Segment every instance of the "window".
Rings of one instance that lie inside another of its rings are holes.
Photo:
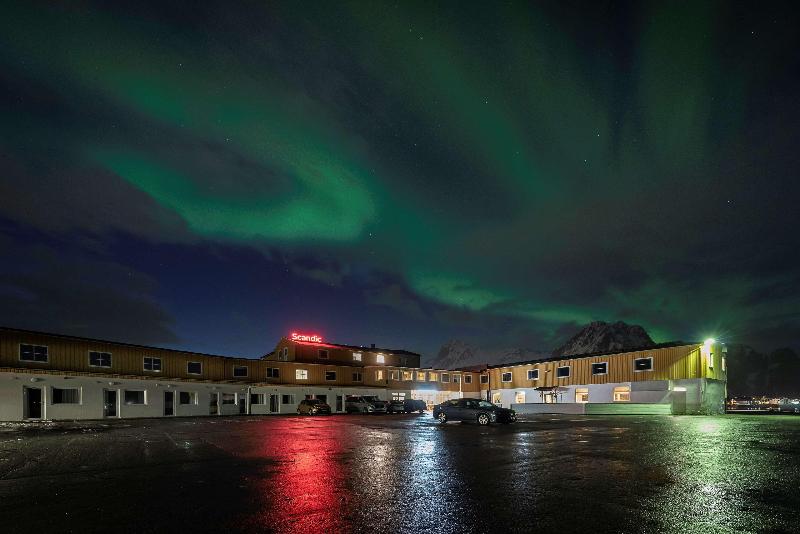
[[[187,374],[200,375],[202,374],[202,362],[187,362]]]
[[[399,371],[395,370],[390,370],[389,373],[389,379],[392,380],[399,380]]]
[[[141,390],[124,390],[124,405],[142,405],[146,404],[146,398],[145,391]]]
[[[251,394],[250,397],[250,404],[253,405],[264,405],[265,403],[265,395],[263,394]]]
[[[288,347],[284,347],[279,353],[279,360],[282,361],[288,361]]]
[[[358,352],[359,353],[354,352],[352,355],[353,357],[353,361],[361,362],[362,360],[362,353]]]
[[[385,364],[385,356],[382,354],[378,354],[376,357],[376,363],[379,364]]]
[[[575,393],[575,403],[588,403],[589,399],[589,393],[588,388],[576,388]]]
[[[539,369],[533,369],[527,371],[527,379],[530,380],[538,380],[539,378]]]
[[[465,384],[471,384],[473,379],[472,375],[464,375],[464,380]]]
[[[411,371],[403,371],[403,381],[411,381],[412,379],[412,375]]]
[[[418,371],[417,374],[417,381],[426,381],[426,372],[422,371]]]
[[[450,381],[450,375],[447,373],[442,373],[441,376],[441,381],[444,383],[449,383]]]
[[[526,396],[524,391],[517,391],[515,395],[515,403],[518,404],[524,404]]]
[[[285,405],[291,404],[295,404],[295,399],[293,394],[283,394],[281,398],[281,404],[287,404]]]
[[[402,366],[406,366],[407,364],[407,357],[403,356],[402,355],[399,359],[399,365]]]
[[[21,344],[19,357],[20,361],[39,362],[48,363],[48,347],[44,346],[25,344]]]
[[[713,368],[714,366],[714,355],[713,351],[709,351],[708,354],[708,366],[709,368]]]
[[[276,379],[280,378],[280,369],[278,368],[267,368],[266,376],[268,379],[273,378],[271,379]]]
[[[89,351],[89,365],[96,367],[102,367],[111,368],[111,354],[106,352]]]
[[[647,357],[645,358],[638,358],[634,360],[634,372],[648,371],[652,371],[653,365],[653,357]]]
[[[360,372],[353,372],[352,375],[352,380],[355,382],[361,382],[362,380],[362,373]]]
[[[328,381],[335,381],[337,377],[337,375],[336,371],[325,371],[325,380]]]
[[[76,388],[60,388],[52,387],[52,404],[80,404],[80,389]]]
[[[384,376],[384,374],[383,370],[377,370],[375,373],[375,379],[378,381],[383,380]]]
[[[144,371],[160,372],[162,368],[162,363],[161,358],[151,357],[144,357],[143,362],[143,367]]]
[[[557,378],[566,378],[570,376],[570,366],[559,366],[561,367],[557,367],[557,371],[556,374]]]
[[[492,403],[496,405],[501,406],[501,404],[502,396],[500,392],[496,392],[492,394]]]
[[[329,359],[329,351],[325,349],[319,349],[318,351],[318,355],[320,359]]]
[[[613,402],[621,402],[630,401],[630,388],[626,386],[621,386],[619,387],[615,387],[613,391]]]
[[[439,373],[434,372],[430,372],[428,375],[429,377],[429,381],[434,382],[438,382],[439,378]]]
[[[222,393],[222,404],[225,405],[232,405],[236,403],[236,394],[232,393]]]
[[[511,382],[512,380],[512,373],[510,372],[504,372],[503,374],[502,372],[501,381],[504,382]]]
[[[592,375],[603,375],[607,374],[607,362],[601,362],[597,363],[591,363],[591,371]]]
[[[726,372],[726,359],[724,355],[721,359],[721,370],[724,372]]]
[[[248,367],[246,366],[234,366],[233,369],[233,376],[236,377],[247,377],[248,375]]]
[[[179,404],[186,405],[197,404],[196,396],[196,392],[192,392],[180,391],[179,394]]]
[[[489,376],[487,375],[481,375],[480,379],[480,383],[483,384],[488,384],[489,382]]]
[[[307,380],[308,378],[308,371],[303,369],[296,369],[296,379],[299,380]]]
[[[461,375],[457,374],[453,374],[452,378],[452,382],[455,383],[459,383],[461,378]]]

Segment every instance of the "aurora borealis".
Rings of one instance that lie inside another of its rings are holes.
[[[642,324],[657,341],[709,337],[770,348],[800,345],[800,274],[797,140],[800,133],[799,17],[791,4],[557,2],[441,3],[336,2],[216,4],[66,2],[45,4],[4,3],[0,26],[2,93],[0,209],[0,321],[3,325],[258,357],[290,329],[310,329],[334,341],[395,346],[430,354],[451,337],[479,344],[550,348],[591,319]]]

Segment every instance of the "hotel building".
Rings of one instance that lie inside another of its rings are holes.
[[[301,399],[316,398],[326,401],[334,412],[344,413],[347,395],[373,395],[385,400],[411,398],[426,400],[429,406],[456,397],[482,397],[525,413],[720,413],[724,408],[726,370],[724,345],[714,343],[661,346],[640,351],[582,356],[462,369],[420,368],[420,355],[409,351],[328,343],[315,335],[292,334],[279,340],[273,351],[257,359],[222,356],[0,327],[0,421],[235,415],[240,414],[294,414]]]

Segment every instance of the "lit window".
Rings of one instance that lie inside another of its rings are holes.
[[[362,361],[362,353],[358,352],[359,353],[354,352],[352,355],[353,357],[353,361],[357,361],[360,362]]]
[[[280,378],[280,369],[278,368],[267,368],[266,377],[269,378],[276,379]]]
[[[636,372],[647,371],[651,371],[653,368],[653,357],[647,357],[645,358],[638,358],[634,360],[634,371]]]
[[[375,379],[378,381],[380,381],[384,379],[384,374],[383,370],[377,370],[375,373]]]
[[[568,378],[570,375],[570,366],[559,366],[561,367],[557,367],[556,374],[557,378]]]
[[[181,391],[179,394],[179,404],[184,405],[196,404],[196,393],[190,392]]]
[[[489,376],[487,375],[481,375],[480,379],[480,383],[483,384],[488,384],[489,380]]]
[[[378,354],[376,357],[376,363],[379,364],[385,364],[385,356],[382,354]]]
[[[19,357],[20,361],[24,361],[45,363],[48,362],[48,346],[42,346],[26,344],[20,344],[20,353]]]
[[[247,377],[248,375],[248,367],[246,366],[234,366],[233,371],[233,376],[236,377]]]
[[[354,382],[361,382],[362,380],[362,373],[360,372],[353,372],[352,374],[352,378]]]
[[[410,371],[403,371],[403,381],[411,381],[412,379],[412,372]]]
[[[328,350],[324,349],[319,349],[318,351],[318,355],[320,359],[329,359],[329,354]]]
[[[304,369],[296,369],[296,379],[299,380],[307,380],[308,378],[308,371]]]
[[[721,370],[724,372],[726,372],[726,358],[723,356],[721,359]]]
[[[467,374],[469,375],[464,375],[464,382],[467,384],[471,384],[473,379],[472,375],[471,375]]]
[[[434,382],[438,382],[439,378],[439,373],[435,372],[430,372],[429,375],[429,381]]]
[[[515,395],[515,403],[518,404],[524,404],[526,396],[524,391],[517,391]]]
[[[512,373],[510,372],[503,372],[501,376],[501,381],[507,383],[512,381]]]
[[[530,380],[538,380],[539,378],[539,369],[533,369],[527,371],[527,379]]]
[[[619,387],[615,387],[613,391],[613,402],[625,402],[630,401],[630,388],[626,386],[621,386]]]
[[[441,381],[444,383],[449,383],[450,381],[450,375],[447,373],[442,373],[441,376]]]
[[[145,391],[139,390],[125,390],[123,398],[125,405],[142,405],[146,404],[146,398]]]
[[[500,392],[496,392],[492,394],[492,403],[496,405],[501,405],[501,402],[502,396]]]
[[[337,375],[336,371],[325,371],[325,380],[328,381],[335,381]]]
[[[709,368],[713,368],[714,364],[714,353],[710,351],[708,354],[708,366]]]
[[[600,362],[591,364],[591,369],[592,375],[603,375],[607,374],[607,362]]]
[[[417,381],[426,381],[426,373],[423,371],[418,371],[417,374]]]
[[[111,368],[111,354],[106,352],[89,351],[89,365],[96,367],[102,367]]]
[[[187,365],[187,374],[201,375],[202,373],[202,363],[200,362],[188,362]]]
[[[389,373],[389,379],[392,380],[399,380],[400,373],[396,370],[390,370]]]
[[[76,388],[58,388],[52,387],[52,404],[80,404],[80,389]]]
[[[144,357],[143,362],[143,368],[145,371],[160,372],[162,367],[162,363],[161,358],[151,357]]]
[[[575,393],[575,403],[588,403],[589,399],[589,393],[588,388],[576,388]]]

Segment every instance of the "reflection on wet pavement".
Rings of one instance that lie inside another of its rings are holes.
[[[60,433],[45,435],[0,435],[0,511],[11,531],[76,530],[160,531],[165,529],[236,530],[283,532],[519,532],[555,530],[567,532],[796,532],[800,519],[800,417],[760,416],[693,417],[642,416],[540,417],[510,426],[439,425],[428,415],[398,416],[256,417],[130,421],[93,433]],[[88,507],[86,495],[96,496]]]

